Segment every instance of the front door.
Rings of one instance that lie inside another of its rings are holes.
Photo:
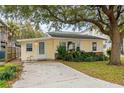
[[[38,59],[45,59],[46,58],[45,51],[45,42],[39,42],[39,49],[38,53],[39,51],[39,55]]]

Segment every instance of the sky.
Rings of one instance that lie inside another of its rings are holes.
[[[85,31],[86,27],[83,27],[82,30],[79,31],[78,29],[74,31],[73,29],[72,31],[72,27],[67,28],[69,29],[64,29],[64,27],[61,31],[74,32],[80,32]],[[49,31],[49,30],[47,27],[47,25],[43,24],[44,25],[40,25],[41,32],[42,30],[44,33]],[[52,29],[50,31],[54,31],[56,30]]]

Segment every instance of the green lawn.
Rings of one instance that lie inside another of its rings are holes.
[[[106,62],[61,62],[64,63],[66,65],[67,65],[77,70],[79,70],[79,71],[91,76],[94,77],[104,80],[115,83],[122,85],[124,85],[124,66],[119,66],[107,65]],[[122,63],[124,63],[124,56],[120,57],[122,58]]]

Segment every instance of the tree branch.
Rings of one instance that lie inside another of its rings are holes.
[[[75,19],[76,18],[72,19],[68,20],[70,19],[66,20],[64,20],[60,18],[56,15],[46,6],[47,7],[44,7],[50,14],[52,16],[58,20],[59,21],[66,24],[74,24],[79,23],[84,21],[87,22],[95,24],[100,30],[101,32],[107,35],[110,35],[108,31],[105,31],[103,25],[100,23],[101,22],[93,19],[86,19],[81,16],[82,15],[77,15],[80,17]]]
[[[120,16],[122,12],[121,13],[122,6],[118,6],[117,8],[117,12],[116,19],[117,21]]]
[[[110,33],[107,31],[105,31],[103,26],[99,21],[90,19],[82,19],[82,21],[89,22],[94,24],[99,28],[101,32],[105,34],[110,36]]]
[[[99,7],[97,7],[98,15],[98,20],[103,24],[110,28],[109,24],[104,21],[102,17],[101,12]]]
[[[99,6],[101,7],[103,12],[109,17],[110,12],[108,8],[107,10],[107,7],[105,5],[101,5],[103,6]]]

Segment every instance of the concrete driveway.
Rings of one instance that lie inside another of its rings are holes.
[[[122,87],[122,86],[115,84],[111,83],[101,80],[88,76],[80,72],[69,67],[64,65],[64,64],[57,62],[53,62],[43,61],[45,62],[28,63],[24,63],[24,70],[21,76],[21,79],[15,82],[13,85],[14,88],[45,88],[43,87],[50,88],[81,88],[109,88],[118,87]]]

